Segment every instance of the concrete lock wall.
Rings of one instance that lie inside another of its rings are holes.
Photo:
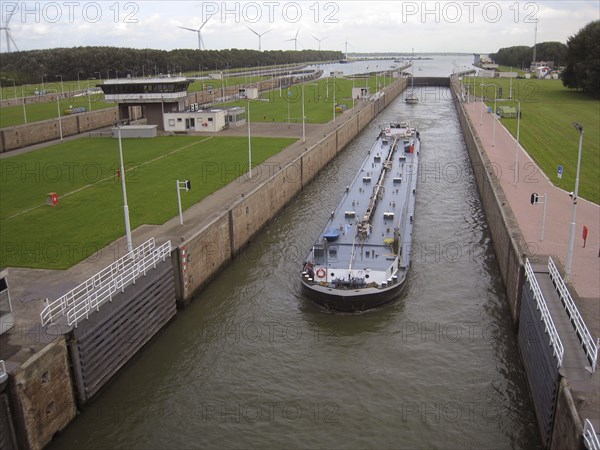
[[[49,443],[55,433],[61,430],[75,417],[76,407],[69,367],[66,343],[64,337],[60,336],[41,351],[35,354],[11,374],[9,387],[13,417],[15,421],[17,438],[19,448],[36,450],[42,448]]]
[[[513,320],[517,325],[520,308],[520,294],[524,281],[524,257],[527,253],[526,246],[517,222],[500,185],[496,167],[489,160],[480,145],[468,116],[459,100],[456,83],[451,83],[451,90],[473,171],[492,239],[493,246],[503,282],[505,286],[507,298]]]
[[[524,265],[525,256],[528,256],[529,250],[499,183],[498,175],[480,145],[473,127],[459,99],[458,93],[460,89],[455,79],[451,84],[451,90],[471,163],[492,239],[493,246],[502,278],[505,284],[507,300],[515,326],[519,326],[522,288],[525,282]],[[557,397],[552,425],[550,444],[550,449],[576,449],[583,448],[582,435],[582,426],[573,399],[568,381],[561,377],[559,390]],[[523,361],[524,365],[536,364],[535,360]],[[520,348],[521,357],[527,354]],[[536,381],[527,379],[530,383]],[[535,254],[529,256],[535,258]]]
[[[210,224],[183,242],[174,252],[174,261],[176,273],[176,290],[178,303],[182,306],[187,305],[195,294],[204,288],[235,255],[245,248],[253,237],[311,181],[375,116],[375,105],[371,102],[358,112],[356,117],[327,134],[322,139],[284,167],[260,166],[254,170],[272,170],[269,179],[256,187],[252,192],[246,195]],[[390,101],[401,92],[405,85],[400,81],[392,85],[385,97],[379,100],[381,110],[385,101]]]
[[[0,130],[0,152],[6,152],[47,141],[60,139],[60,128],[62,125],[62,135],[65,137],[81,133],[111,125],[117,120],[117,108],[110,108],[101,110],[65,116],[60,119],[53,119],[29,124],[6,128]]]

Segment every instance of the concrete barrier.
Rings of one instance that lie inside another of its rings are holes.
[[[65,339],[61,335],[39,352],[34,354],[11,374],[9,388],[10,393],[13,419],[15,424],[18,448],[36,450],[41,449],[50,442],[54,434],[66,427],[75,416],[76,412],[76,407]]]
[[[62,126],[62,136],[66,137],[111,125],[118,119],[117,107],[73,115],[64,116],[59,119],[58,118],[22,125],[0,129],[0,152],[5,152],[53,140],[60,139]]]

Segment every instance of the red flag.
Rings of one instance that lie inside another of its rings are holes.
[[[583,248],[584,247],[585,249],[585,246],[588,234],[588,228],[585,224],[583,227],[583,231],[582,235],[584,242]]]

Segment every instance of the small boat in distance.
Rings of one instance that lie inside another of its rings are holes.
[[[331,214],[324,228],[313,245],[304,262],[301,276],[303,290],[316,303],[330,310],[349,312],[362,311],[376,307],[397,298],[405,284],[409,272],[420,145],[420,136],[417,130],[406,122],[390,124],[381,130],[355,178],[345,190],[339,204]]]

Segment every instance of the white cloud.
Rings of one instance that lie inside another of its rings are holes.
[[[491,51],[514,45],[532,45],[534,32],[533,19],[539,18],[538,42],[555,40],[563,42],[590,21],[598,18],[598,1],[474,1],[343,1],[217,2],[205,1],[69,2],[65,1],[3,2],[1,8],[3,25],[10,8],[19,7],[10,24],[12,35],[21,50],[62,46],[109,45],[142,48],[172,49],[177,48],[197,49],[197,36],[176,26],[196,28],[208,17],[208,13],[214,13],[202,31],[203,38],[208,49],[239,48],[258,48],[258,39],[246,28],[247,24],[260,32],[272,30],[262,38],[262,49],[293,49],[293,42],[285,42],[294,36],[299,26],[299,48],[319,48],[313,35],[320,37],[330,36],[322,43],[322,48],[344,51],[344,41],[348,40],[353,52],[408,51],[414,47],[416,51],[438,52],[459,51],[466,52]],[[5,39],[2,35],[0,50],[5,51]]]

